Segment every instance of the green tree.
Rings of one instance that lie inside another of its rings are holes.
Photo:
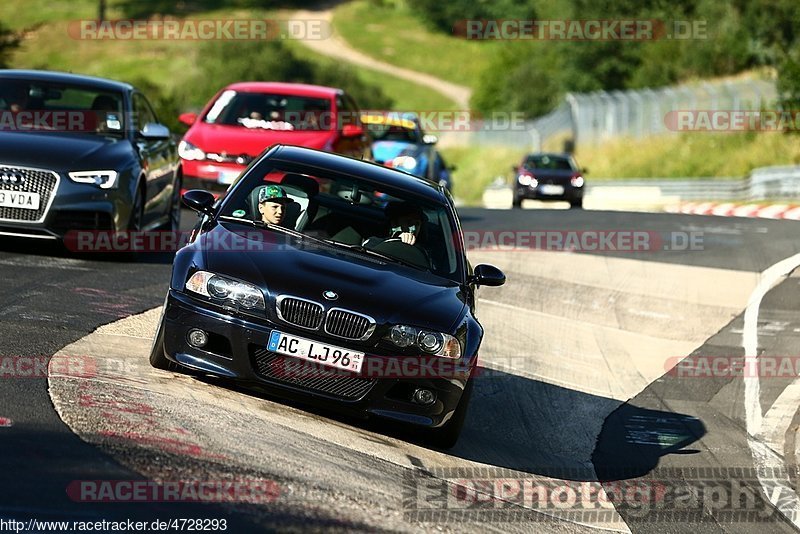
[[[16,33],[15,33],[0,22],[0,68],[8,68],[10,61],[11,55],[15,49],[19,46],[20,40]]]

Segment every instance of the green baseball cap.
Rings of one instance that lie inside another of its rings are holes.
[[[276,185],[269,185],[262,188],[259,192],[258,199],[259,203],[266,202],[288,202],[292,200],[287,195],[284,189]]]

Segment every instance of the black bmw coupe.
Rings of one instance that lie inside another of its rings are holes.
[[[160,227],[177,230],[180,216],[180,174],[176,143],[165,126],[161,125],[146,97],[131,85],[106,79],[47,71],[0,70],[0,236],[11,236],[61,240],[72,230],[135,231]]]
[[[149,360],[155,368],[224,377],[289,398],[366,417],[379,416],[424,428],[429,443],[446,448],[456,443],[466,412],[483,331],[474,314],[477,286],[498,286],[506,282],[503,273],[492,265],[469,266],[459,221],[450,193],[440,184],[371,163],[306,148],[276,145],[257,157],[219,201],[206,191],[187,191],[182,200],[202,215],[189,244],[176,253],[169,290]]]

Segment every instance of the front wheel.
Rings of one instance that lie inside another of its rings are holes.
[[[512,207],[516,209],[517,209],[521,208],[522,198],[516,195],[514,195],[512,202]]]
[[[474,379],[470,378],[465,387],[458,405],[451,419],[442,427],[430,430],[425,440],[429,444],[437,448],[446,449],[452,448],[457,443],[465,421],[466,415],[472,392]]]
[[[162,315],[154,340],[149,357],[149,361],[152,367],[163,370],[175,372],[183,372],[183,367],[167,358],[165,354],[164,339],[165,319]]]
[[[583,205],[583,203],[582,198],[580,199],[574,200],[570,202],[570,207],[573,209],[582,209]]]

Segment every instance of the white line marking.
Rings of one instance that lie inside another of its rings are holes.
[[[788,478],[779,474],[787,472],[781,458],[763,442],[771,438],[763,430],[763,421],[760,397],[760,387],[757,358],[758,354],[758,316],[761,302],[764,296],[778,281],[800,265],[800,254],[796,254],[773,265],[761,273],[758,284],[751,294],[745,311],[742,343],[745,353],[745,364],[749,366],[750,372],[745,373],[744,381],[745,389],[745,409],[748,440],[762,489],[775,507],[798,527],[800,527],[800,500]],[[765,476],[770,473],[775,474],[774,478],[762,478],[762,472]],[[782,404],[787,401],[784,397]]]

